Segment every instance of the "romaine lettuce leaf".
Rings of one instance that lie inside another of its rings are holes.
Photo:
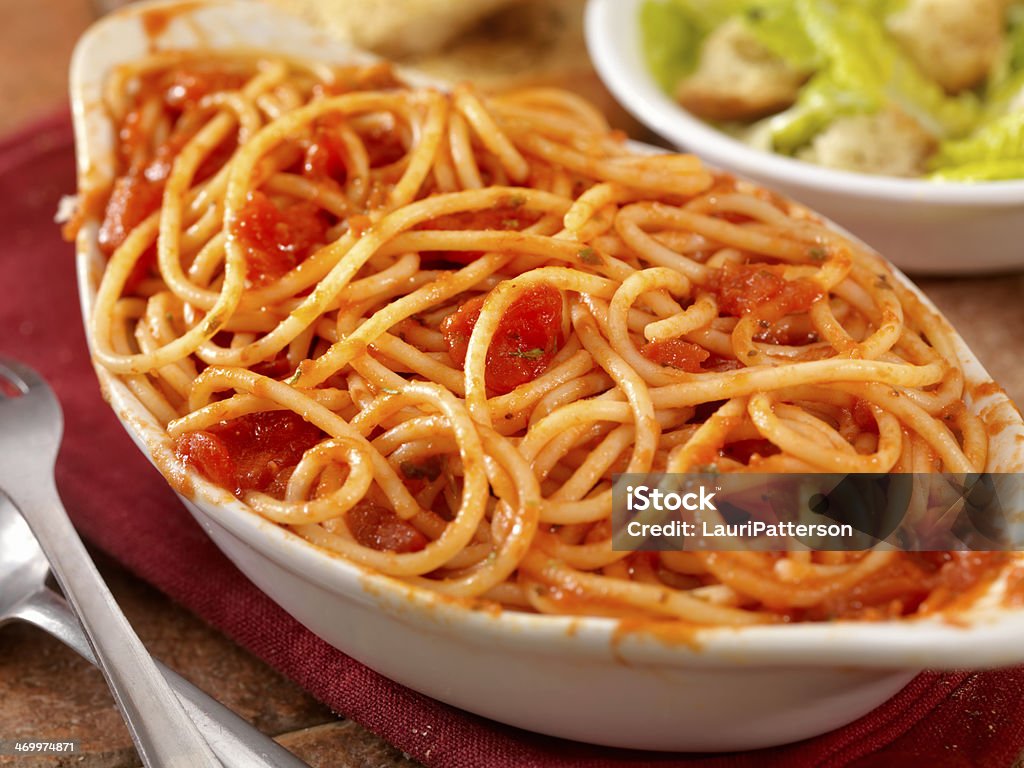
[[[648,68],[662,89],[671,93],[681,79],[690,73],[696,66],[702,35],[683,6],[671,0],[649,0],[641,5],[639,19],[644,54]]]
[[[780,152],[790,154],[810,142],[812,138],[840,116],[875,112],[881,105],[869,95],[855,88],[851,88],[836,80],[831,73],[822,70],[804,86],[796,103],[793,107],[766,119],[762,124],[767,130],[771,147]]]
[[[878,105],[876,109],[888,102],[894,103],[938,135],[958,137],[970,131],[979,116],[980,104],[975,93],[966,93],[956,97],[948,97],[940,86],[922,73],[885,30],[883,18],[870,13],[863,3],[852,0],[829,2],[822,0],[796,0],[797,7],[806,30],[827,63],[825,67],[844,88],[859,92],[864,102]]]
[[[985,161],[946,168],[933,172],[929,177],[936,180],[966,182],[976,182],[1020,179],[1024,178],[1024,159]]]
[[[797,13],[793,0],[749,0],[743,12],[743,20],[747,27],[763,46],[797,70],[811,72],[820,64],[817,48],[808,37]]]
[[[647,0],[640,7],[639,21],[644,54],[649,69],[661,87],[667,92],[672,93],[680,81],[696,68],[701,47],[706,36],[733,15],[742,11],[744,0]]]
[[[964,165],[991,162],[1017,160],[1024,161],[1024,111],[1016,111],[984,125],[968,138],[955,141],[943,142],[933,161],[933,167],[937,170]]]

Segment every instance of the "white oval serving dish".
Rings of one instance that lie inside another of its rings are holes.
[[[255,514],[226,491],[193,474],[176,486],[189,510],[225,554],[263,591],[327,642],[388,677],[432,697],[495,720],[542,733],[599,744],[657,750],[716,751],[754,749],[811,737],[851,722],[886,700],[923,668],[995,667],[1024,661],[1024,612],[999,608],[997,592],[953,623],[938,619],[893,623],[840,622],[736,629],[696,629],[682,641],[664,642],[642,632],[622,632],[617,621],[481,611],[368,571],[323,551]],[[266,5],[238,0],[204,3],[149,3],[101,20],[82,39],[74,54],[71,79],[80,179],[84,185],[106,183],[114,171],[113,130],[101,106],[100,89],[107,71],[152,49],[252,47],[343,63],[366,58]],[[172,446],[162,429],[120,381],[98,367],[97,375],[115,413],[138,445],[159,468],[174,465]],[[972,408],[1005,427],[993,443],[991,471],[1016,471],[1024,467],[1024,423],[1006,395],[988,391]],[[89,317],[104,261],[96,245],[97,220],[89,220],[77,240],[77,265],[83,313]],[[960,352],[969,381],[977,385],[990,379],[961,341]],[[150,37],[143,16],[172,7],[162,34]]]
[[[588,0],[585,28],[588,49],[599,75],[618,101],[640,122],[681,149],[698,154],[715,166],[751,179],[789,195],[856,234],[903,270],[919,274],[963,274],[1024,268],[1024,246],[1020,245],[1024,224],[1024,180],[970,184],[882,177],[830,169],[748,146],[690,114],[659,87],[644,62],[638,16],[643,0]]]

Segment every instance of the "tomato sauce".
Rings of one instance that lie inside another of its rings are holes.
[[[840,619],[884,620],[916,613],[927,615],[954,607],[961,602],[965,605],[994,579],[1005,561],[1005,554],[985,552],[909,552],[903,554],[890,565],[872,574],[852,589],[826,601],[821,605],[795,618],[817,620]]]
[[[231,233],[241,244],[245,253],[249,284],[257,287],[274,281],[302,262],[317,245],[324,242],[328,226],[326,219],[317,206],[308,202],[294,203],[280,210],[264,193],[257,190],[249,193],[247,203],[231,226]]]
[[[116,179],[98,236],[100,249],[109,256],[121,245],[135,227],[160,208],[165,184],[171,170],[174,158],[187,141],[186,135],[174,134],[157,149],[153,158],[147,162],[133,164],[125,174]]]
[[[551,286],[541,285],[526,290],[513,301],[500,321],[489,348],[486,361],[486,386],[494,392],[505,394],[543,374],[564,342],[562,327],[563,305],[561,293]],[[464,367],[470,337],[486,297],[478,297],[466,303],[441,323],[441,330],[450,355],[457,366]]]
[[[344,181],[347,174],[345,145],[337,133],[343,122],[342,116],[331,116],[322,120],[314,130],[313,140],[305,154],[303,164],[303,175],[316,181],[329,180]]]
[[[321,441],[325,433],[292,411],[269,411],[246,415],[211,426],[206,429],[183,434],[177,439],[175,448],[177,456],[187,465],[197,470],[209,480],[239,496],[250,490],[266,491],[282,473],[291,471],[301,458],[304,452]]]
[[[175,158],[191,137],[192,132],[176,131],[147,158],[143,158],[148,139],[140,110],[135,108],[125,116],[118,130],[120,160],[125,171],[115,181],[99,234],[99,246],[108,257],[122,244],[132,230],[160,207],[165,185]],[[219,71],[182,68],[156,78],[150,78],[142,82],[142,94],[157,92],[169,110],[174,113],[194,108],[202,97],[214,92],[238,89],[245,81],[244,75]],[[152,263],[152,259],[143,259],[137,267],[130,284],[136,283]],[[196,176],[201,179],[209,175],[210,167],[204,167]],[[221,165],[226,156],[221,153],[214,161]]]
[[[772,265],[746,264],[742,265],[730,264],[714,273],[707,287],[716,296],[721,314],[737,317],[751,316],[769,322],[778,320],[787,315],[807,312],[813,303],[823,296],[820,288],[808,279],[786,280],[782,274],[783,267]]]
[[[402,553],[420,551],[426,547],[428,540],[410,523],[398,517],[393,511],[371,501],[362,500],[346,513],[346,524],[356,541],[366,547],[379,551]]]
[[[702,370],[701,364],[710,358],[711,353],[700,346],[677,338],[648,342],[641,349],[641,354],[649,360],[660,365],[687,372],[694,373]]]
[[[878,434],[879,430],[877,422],[868,401],[858,399],[853,406],[852,411],[852,417],[854,422],[861,431],[861,432]]]
[[[780,453],[780,449],[768,440],[755,438],[730,442],[722,450],[723,455],[748,466],[755,456],[765,458]]]
[[[1024,607],[1024,566],[1016,566],[1007,575],[1005,592],[1003,601],[1004,605],[1011,607]]]

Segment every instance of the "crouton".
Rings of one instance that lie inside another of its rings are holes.
[[[1005,36],[1005,0],[909,0],[907,8],[889,18],[888,27],[890,32],[923,72],[935,80],[949,93],[954,94],[977,85],[984,80],[998,55]]]
[[[680,84],[675,96],[683,107],[702,118],[715,121],[750,121],[779,111],[793,104],[806,77],[761,44],[740,19],[731,19],[708,36],[702,48],[696,72]]]
[[[862,173],[904,177],[916,177],[926,173],[928,159],[937,149],[937,140],[914,119],[895,107],[872,115],[858,115],[842,117],[836,120],[815,138],[810,146],[797,155],[802,159],[823,166]]]

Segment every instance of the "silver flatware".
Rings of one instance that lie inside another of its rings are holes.
[[[0,357],[0,376],[10,385],[0,401],[0,488],[19,510],[38,540],[62,589],[88,636],[93,652],[127,724],[142,763],[157,768],[216,768],[221,765],[179,702],[112,597],[65,512],[54,481],[54,467],[63,432],[63,416],[57,398],[43,379],[30,367]]]
[[[35,537],[16,508],[0,494],[0,626],[11,621],[24,621],[46,631],[92,663],[96,661],[83,630],[65,600],[45,584],[50,566]],[[308,768],[307,764],[216,700],[156,660],[156,665],[221,762],[228,768]]]

